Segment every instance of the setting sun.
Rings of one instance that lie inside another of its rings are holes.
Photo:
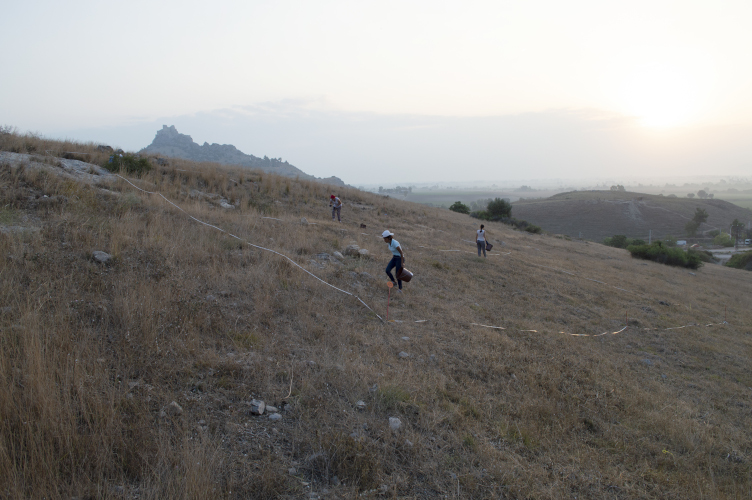
[[[677,71],[662,67],[652,67],[645,68],[633,74],[625,80],[621,90],[622,102],[625,110],[628,114],[638,117],[645,127],[662,128],[680,126],[689,121],[698,108],[697,98],[698,94],[697,84],[689,77]]]

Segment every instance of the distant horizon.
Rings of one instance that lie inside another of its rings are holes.
[[[462,182],[468,179],[508,179],[680,177],[714,174],[741,176],[752,173],[752,65],[747,63],[752,42],[752,1],[730,0],[721,3],[636,0],[627,4],[590,0],[509,2],[345,2],[341,0],[272,3],[225,1],[215,8],[191,9],[171,1],[120,5],[41,1],[11,3],[0,19],[0,42],[14,50],[1,51],[0,123],[58,138],[99,141],[131,150],[144,148],[165,123],[203,143],[232,144],[245,153],[260,157],[280,158],[316,177],[337,176],[350,185],[422,182]],[[117,26],[133,28],[133,36],[120,36]],[[68,77],[79,68],[86,68],[82,77]]]

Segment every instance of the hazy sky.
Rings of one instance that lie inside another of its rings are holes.
[[[246,153],[282,157],[312,175],[337,175],[352,184],[398,181],[527,178],[617,174],[628,167],[638,173],[752,173],[752,58],[752,1],[519,1],[515,2],[383,1],[168,2],[28,1],[5,4],[0,24],[0,123],[50,136],[109,142],[132,150],[146,146],[162,124],[173,124],[199,142],[233,143]]]

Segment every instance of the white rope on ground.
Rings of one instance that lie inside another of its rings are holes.
[[[150,194],[157,194],[170,204],[187,215],[190,218],[199,223],[215,229],[232,237],[252,247],[273,253],[282,257],[297,267],[317,280],[338,291],[355,298],[369,310],[375,314],[383,323],[385,321],[380,316],[361,299],[352,293],[341,289],[325,281],[304,268],[287,256],[274,250],[253,244],[231,233],[211,224],[205,222],[191,215],[182,208],[168,199],[159,192],[153,192],[145,190],[137,186],[122,176],[115,174],[118,177],[122,179],[132,186],[140,191]]]
[[[118,174],[114,174],[132,186],[140,191],[150,194],[156,194],[195,221],[218,230],[252,247],[271,252],[284,258],[303,271],[319,281],[336,290],[355,298],[383,322],[385,321],[358,296],[332,285],[310,272],[282,253],[250,243],[235,235],[216,226],[209,224],[194,217],[160,193],[144,190]],[[563,273],[608,286],[643,297],[647,296],[597,280],[580,276],[567,271],[530,262],[526,263]],[[615,332],[605,332],[598,334],[574,334],[563,332],[558,333],[580,337],[597,337],[609,334],[615,335],[627,330],[630,326],[626,326]],[[694,326],[702,326],[696,323],[682,326],[663,329],[642,329],[646,331],[663,331],[676,330]],[[507,330],[503,327],[471,323],[472,325],[495,329]],[[705,325],[706,327],[729,324],[724,320],[722,323],[713,323]],[[538,333],[538,330],[518,330],[518,332],[529,332]],[[438,250],[442,252],[463,252],[460,250]],[[509,255],[513,252],[508,252],[503,254],[488,254],[491,255]],[[264,219],[284,220],[270,217],[261,217]],[[402,323],[402,320],[391,320],[388,322]],[[428,320],[418,320],[414,323],[422,323]],[[430,248],[423,246],[417,246],[421,248]],[[440,230],[429,228],[437,231],[444,232]],[[364,235],[370,234],[360,233]]]
[[[488,328],[505,330],[505,328],[503,327],[486,325],[475,323],[471,323],[471,325],[473,325]]]

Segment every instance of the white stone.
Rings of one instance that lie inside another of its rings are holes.
[[[369,251],[366,249],[359,249],[358,253],[360,257],[366,258],[369,257]]]
[[[278,412],[278,408],[268,405],[265,407],[265,411],[269,413],[276,413]]]
[[[396,417],[389,417],[389,426],[392,431],[396,431],[400,429],[402,424],[400,419]]]
[[[398,356],[401,358],[408,358],[410,355],[407,353],[403,351],[398,354]]]
[[[338,251],[334,251],[333,254],[334,257],[338,259],[344,259],[344,255]]]
[[[277,421],[282,419],[283,418],[281,414],[277,413],[272,413],[274,414],[269,415],[269,419],[273,421]]]
[[[252,399],[250,403],[251,407],[251,412],[252,414],[261,415],[264,413],[265,408],[265,404],[264,402],[260,400]]]
[[[364,401],[360,400],[355,405],[357,409],[362,410],[366,408],[366,404]]]
[[[99,251],[94,251],[92,255],[94,259],[98,262],[103,263],[107,263],[112,259],[111,255],[106,253],[107,252]]]

